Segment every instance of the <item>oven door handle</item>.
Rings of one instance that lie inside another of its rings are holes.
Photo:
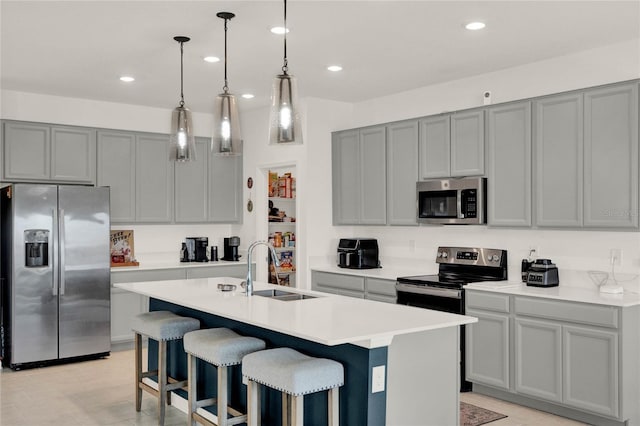
[[[409,285],[396,282],[396,291],[401,292],[419,294],[430,295],[455,299],[461,299],[462,290],[458,290],[442,288],[438,287],[420,286]]]

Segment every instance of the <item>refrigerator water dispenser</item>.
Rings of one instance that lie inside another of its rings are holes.
[[[47,230],[32,229],[24,231],[25,251],[25,267],[39,267],[48,266],[48,260],[49,258],[48,253],[49,231]]]

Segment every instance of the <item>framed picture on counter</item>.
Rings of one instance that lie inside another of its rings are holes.
[[[136,261],[134,251],[134,230],[110,230],[110,245],[111,267],[128,266],[139,266],[139,262]]]

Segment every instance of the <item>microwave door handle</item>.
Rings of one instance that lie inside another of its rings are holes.
[[[465,216],[463,211],[462,210],[463,203],[462,200],[463,194],[463,190],[459,189],[456,191],[457,195],[456,200],[457,204],[457,208],[456,212],[457,212],[456,216],[460,219],[463,219]]]

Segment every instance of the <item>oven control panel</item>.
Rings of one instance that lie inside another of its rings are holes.
[[[507,250],[482,248],[456,247],[437,247],[436,263],[440,263],[466,265],[489,266],[493,266],[497,267],[506,263]]]

